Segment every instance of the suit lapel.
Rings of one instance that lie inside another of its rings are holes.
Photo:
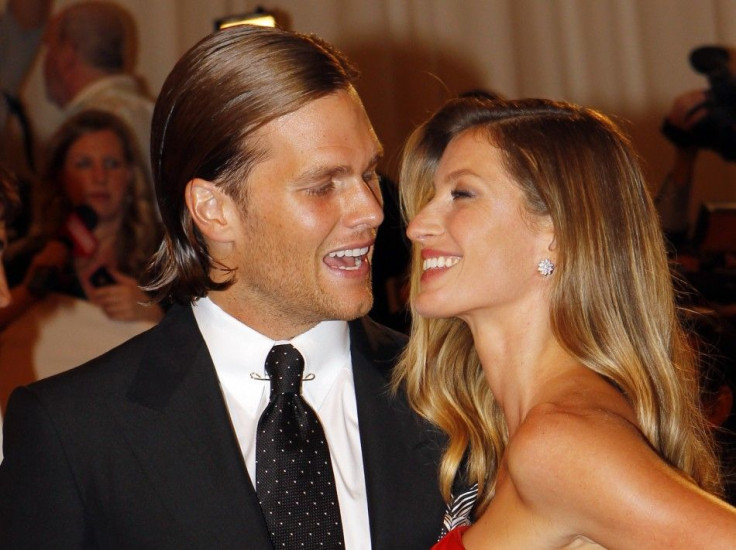
[[[271,545],[255,492],[248,476],[220,389],[212,361],[189,308],[176,308],[157,328],[159,345],[144,358],[127,394],[127,399],[112,401],[113,412],[117,417],[130,444],[164,502],[170,503],[170,512],[192,533],[197,533],[203,546],[223,548],[242,547],[270,549]]]
[[[442,441],[438,434],[411,412],[403,396],[392,397],[387,387],[390,377],[390,371],[401,348],[402,341],[379,332],[367,319],[351,323],[351,349],[367,490],[372,544],[373,550],[397,548],[426,550],[436,541],[441,529],[444,507],[437,482],[437,467]]]
[[[170,514],[192,533],[191,547],[272,549],[256,495],[246,470],[220,389],[213,364],[190,309],[175,307],[155,329],[157,345],[145,355],[125,397],[111,396],[110,406],[121,427],[121,432],[164,503],[168,503]],[[412,413],[403,398],[392,398],[387,389],[391,368],[404,341],[380,331],[368,319],[351,322],[351,348],[373,550],[428,548],[435,542],[441,528],[444,506],[438,488],[436,467],[442,440]]]

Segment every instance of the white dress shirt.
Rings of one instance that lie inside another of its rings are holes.
[[[299,350],[305,361],[304,380],[302,384],[302,396],[315,410],[323,426],[330,451],[347,550],[370,549],[370,534],[365,482],[350,350],[350,339],[347,323],[342,321],[325,321],[288,342]],[[264,368],[266,357],[273,345],[286,342],[272,340],[247,326],[228,314],[207,298],[201,298],[193,306],[194,316],[212,358],[247,469],[255,488],[256,431],[259,418],[269,401],[270,385]]]

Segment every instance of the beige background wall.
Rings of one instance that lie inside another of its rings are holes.
[[[287,14],[293,30],[316,33],[345,51],[364,73],[359,88],[388,154],[386,169],[393,174],[399,149],[409,130],[450,95],[474,87],[491,88],[508,96],[542,96],[568,100],[591,106],[617,118],[626,128],[643,158],[653,189],[659,185],[671,159],[671,148],[658,131],[660,122],[678,92],[707,85],[705,79],[692,71],[687,60],[690,49],[703,44],[736,45],[736,0],[290,0],[255,2],[240,0],[117,0],[134,14],[139,24],[140,43],[138,70],[155,94],[179,55],[212,29],[214,19],[230,14],[250,11],[258,5]],[[701,200],[736,200],[736,164],[728,165],[712,154],[706,153],[698,166],[693,212]],[[58,122],[58,112],[44,100],[39,69],[35,67],[24,93],[34,125],[42,136],[48,135]],[[55,0],[57,9],[75,0]]]

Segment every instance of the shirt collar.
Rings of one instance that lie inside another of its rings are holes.
[[[290,343],[300,351],[305,361],[303,392],[315,408],[319,408],[342,369],[351,369],[349,328],[345,321],[323,321],[311,329],[287,341],[274,341],[234,318],[206,297],[198,300],[192,306],[198,326],[207,346],[222,384],[231,387],[249,388],[253,398],[262,389],[269,390],[269,385],[263,381],[266,377],[264,365],[268,353],[275,343]]]

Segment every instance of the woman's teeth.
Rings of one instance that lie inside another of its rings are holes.
[[[460,261],[460,257],[451,257],[437,256],[439,257],[426,258],[423,262],[423,270],[425,271],[431,269],[452,267]]]

